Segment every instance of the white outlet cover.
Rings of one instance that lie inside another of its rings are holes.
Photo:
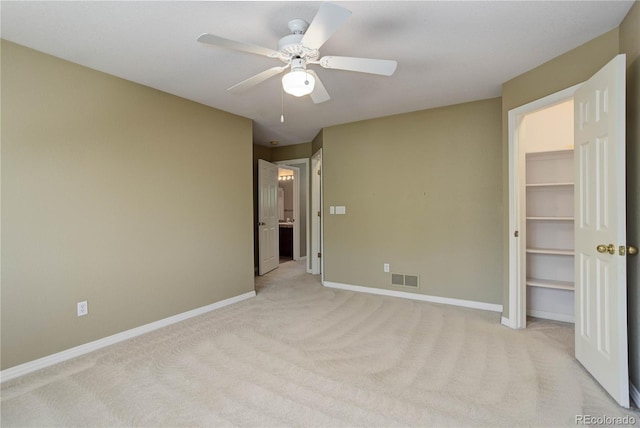
[[[387,263],[385,263],[384,266],[384,272],[388,272],[386,273],[390,272],[390,265]]]
[[[88,303],[87,301],[77,302],[77,316],[83,316],[88,314]]]

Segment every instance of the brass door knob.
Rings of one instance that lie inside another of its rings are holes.
[[[615,254],[615,246],[612,244],[607,245],[601,244],[596,248],[599,253],[604,253],[608,252],[610,254]]]
[[[636,255],[638,252],[638,248],[631,245],[629,245],[627,249],[627,254],[630,255]]]

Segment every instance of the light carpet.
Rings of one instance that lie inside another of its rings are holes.
[[[494,427],[538,426],[575,426],[576,415],[635,417],[638,426],[640,414],[618,407],[572,356],[573,329],[568,324],[534,321],[527,330],[515,331],[499,325],[499,314],[415,301],[323,288],[318,278],[305,273],[303,264],[290,262],[256,281],[257,297],[130,340],[8,382],[1,389],[1,427],[55,426],[114,427],[252,426],[267,427],[340,427],[344,426],[389,427],[473,426]]]

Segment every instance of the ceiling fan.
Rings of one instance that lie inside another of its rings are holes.
[[[346,21],[351,15],[350,11],[342,7],[328,3],[323,3],[310,24],[302,19],[292,19],[288,24],[291,34],[281,38],[278,44],[278,51],[255,45],[231,40],[215,35],[206,33],[197,37],[199,42],[235,50],[251,53],[281,60],[285,65],[270,68],[230,87],[228,91],[239,91],[248,89],[290,68],[290,71],[282,77],[283,90],[289,94],[299,97],[309,94],[314,103],[321,103],[329,100],[330,96],[316,73],[306,67],[311,64],[319,64],[322,68],[344,70],[389,76],[393,74],[398,62],[391,60],[335,56],[325,56],[320,58],[319,49]]]

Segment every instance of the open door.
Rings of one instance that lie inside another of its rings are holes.
[[[258,162],[258,223],[259,275],[262,275],[278,267],[279,263],[279,244],[278,213],[278,166],[260,159]]]
[[[628,353],[627,346],[626,231],[625,172],[625,55],[618,55],[576,91],[574,98],[575,190],[575,278],[576,282],[575,317],[575,347],[576,357],[583,365],[621,406],[629,407]]]

